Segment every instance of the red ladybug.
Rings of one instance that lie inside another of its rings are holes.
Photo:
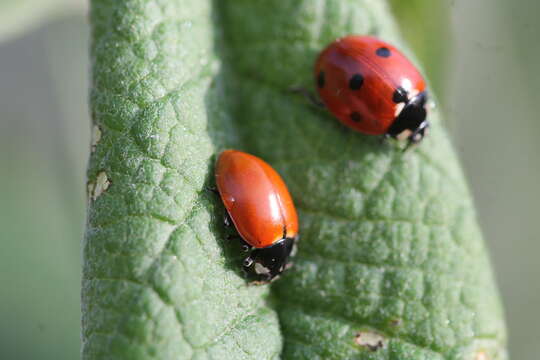
[[[295,207],[292,199],[285,184],[277,172],[265,162],[259,158],[246,153],[234,150],[226,150],[221,153],[217,162],[216,177],[216,182],[218,190],[229,216],[238,232],[247,245],[246,250],[251,252],[244,262],[244,267],[256,275],[260,280],[269,281],[273,279],[287,268],[287,262],[298,236],[298,219]]]
[[[319,56],[315,66],[315,74],[318,93],[324,104],[342,123],[362,133],[374,135],[384,135],[399,139],[408,139],[409,145],[420,142],[426,134],[429,123],[426,119],[427,111],[427,94],[425,81],[417,69],[404,55],[393,46],[374,37],[350,35],[333,41]]]

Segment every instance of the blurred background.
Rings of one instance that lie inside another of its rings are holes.
[[[89,118],[87,106],[89,33],[86,0],[0,0],[0,359],[75,359],[79,357],[80,245],[84,227],[85,205],[85,170],[89,145]],[[506,1],[502,0],[393,0],[394,10],[407,39],[416,52],[431,80],[471,186],[505,306],[510,338],[510,351],[512,359],[536,359],[540,351],[537,326],[540,322],[540,262],[537,255],[540,250],[540,229],[537,218],[540,213],[540,123],[535,107],[540,99],[540,75],[536,65],[540,63],[540,2],[533,0]]]

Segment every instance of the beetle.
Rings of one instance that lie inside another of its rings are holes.
[[[277,172],[263,160],[253,155],[235,150],[225,150],[220,155],[217,161],[215,177],[218,192],[229,216],[238,233],[245,243],[245,249],[249,254],[244,261],[244,269],[253,274],[262,282],[270,282],[283,272],[289,265],[288,260],[294,248],[298,237],[298,216],[292,199],[284,182]]]
[[[362,133],[408,140],[408,147],[421,141],[427,133],[429,123],[426,119],[428,94],[425,81],[415,66],[395,47],[375,37],[369,36],[350,35],[338,39],[330,44],[321,52],[316,61],[314,71],[317,90],[323,104],[343,124]]]

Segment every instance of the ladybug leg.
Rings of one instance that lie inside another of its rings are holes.
[[[379,143],[382,145],[386,144],[392,136],[393,135],[391,135],[387,133],[383,135],[379,138]]]
[[[226,238],[227,240],[231,240],[235,239],[239,241],[241,245],[242,250],[244,253],[248,253],[252,251],[253,250],[253,246],[249,245],[242,237],[237,234],[228,234]]]
[[[287,262],[284,268],[284,271],[289,269],[293,267],[294,265],[294,263],[289,261],[290,262]]]
[[[242,251],[246,253],[251,251],[253,248],[253,247],[243,241],[242,247]]]
[[[218,195],[216,194],[220,194],[219,193],[216,187],[214,186],[207,186],[206,189],[208,191],[213,192],[211,193]]]
[[[418,145],[418,142],[413,141],[409,140],[407,143],[407,144],[403,150],[401,151],[404,153],[405,153],[412,149]]]
[[[422,138],[421,136],[417,136],[420,134],[413,134],[409,137],[408,137],[406,146],[405,147],[402,151],[404,153],[405,153],[411,150],[418,145]]]
[[[406,146],[403,151],[404,152],[408,151],[408,150],[413,148],[420,143],[423,139],[428,133],[429,127],[430,126],[429,122],[425,121],[407,138],[408,142]]]
[[[229,240],[238,239],[239,241],[243,241],[243,239],[237,234],[230,234],[226,236],[226,239]]]
[[[316,107],[321,109],[325,109],[326,107],[324,104],[315,94],[308,90],[304,88],[293,88],[295,87],[288,89],[293,93],[303,95],[312,105]]]
[[[223,221],[225,226],[227,227],[231,227],[232,223],[232,221],[229,214],[227,213],[229,212],[225,212],[225,214],[223,216]]]
[[[223,222],[224,226],[228,229],[230,229],[232,225],[232,221],[228,212],[225,212],[223,215]],[[237,232],[234,233],[229,233],[226,237],[227,240],[236,239],[240,239],[242,242],[243,240],[239,235]]]

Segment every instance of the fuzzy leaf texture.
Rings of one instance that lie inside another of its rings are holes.
[[[88,175],[89,213],[85,240],[82,300],[83,324],[83,359],[427,359],[500,360],[506,358],[504,325],[497,293],[467,187],[437,113],[432,113],[433,131],[420,147],[404,155],[396,143],[380,144],[379,139],[349,131],[327,114],[288,90],[295,85],[313,89],[312,68],[317,53],[330,41],[347,33],[374,34],[404,48],[386,3],[379,0],[196,0],[93,0],[91,8],[93,81],[91,100],[94,133]],[[248,286],[239,269],[242,256],[239,244],[227,239],[222,223],[223,205],[207,187],[212,186],[215,155],[230,146],[262,157],[278,170],[288,184],[299,210],[302,236],[292,269],[271,286]]]

